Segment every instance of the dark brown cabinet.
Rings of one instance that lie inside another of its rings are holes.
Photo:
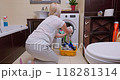
[[[114,24],[114,21],[115,17],[85,17],[85,21],[84,32],[84,36],[83,34],[84,38],[84,43],[85,47],[90,44],[92,43],[99,42],[108,42],[112,41],[112,36]]]
[[[13,46],[14,50],[15,50],[22,46],[25,42],[25,35],[26,35],[25,31],[21,31],[17,32],[13,34],[12,33]]]
[[[119,6],[120,0],[85,0],[85,16],[84,33],[83,35],[84,39],[84,43],[85,47],[90,44],[96,42],[107,42],[112,41],[112,35],[114,26],[114,22],[115,20],[120,21],[120,4]],[[104,13],[105,9],[112,9],[110,8],[114,9],[114,16],[112,17],[103,17],[105,16],[99,17],[97,15],[98,11],[103,11]]]
[[[85,16],[97,16],[97,12],[99,11],[103,11],[103,13],[105,9],[109,9],[114,8],[114,4],[115,0],[85,0]]]
[[[27,34],[28,30],[26,29],[27,30],[20,31],[6,36],[2,37],[0,37],[0,63],[3,64],[10,64],[14,62],[25,50],[25,42],[27,38]]]
[[[120,22],[120,0],[85,0],[85,16],[97,16],[97,12],[101,10],[104,12],[106,8],[107,9],[112,9],[110,8],[114,9],[114,13],[115,19],[116,20]]]
[[[10,35],[0,38],[0,62],[4,59],[9,55],[12,53],[13,53],[13,48],[11,39],[11,35]]]
[[[38,26],[44,19],[27,19],[28,30],[28,34],[31,34]]]
[[[119,21],[120,21],[120,0],[114,0],[116,1],[115,6],[115,12],[116,20]]]
[[[85,47],[89,44],[90,44],[89,40],[90,42],[90,20],[91,22],[90,18],[85,18],[85,22],[84,31],[83,39],[84,37],[84,43]]]

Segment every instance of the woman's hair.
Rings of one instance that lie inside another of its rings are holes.
[[[55,3],[53,3],[50,5],[49,14],[50,15],[60,16],[61,12],[61,8],[59,4]]]

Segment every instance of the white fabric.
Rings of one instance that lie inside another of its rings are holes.
[[[57,29],[62,27],[65,23],[65,22],[58,17],[53,15],[52,15],[48,17],[37,27],[36,31],[35,29],[34,31],[28,38],[26,42],[28,44],[37,44],[35,43],[39,42],[40,39],[44,39],[47,43],[51,44],[52,43],[54,38],[56,34]]]
[[[41,63],[41,60],[43,65],[45,61],[46,64],[47,62],[50,63],[48,62],[58,63],[58,57],[56,53],[49,47],[50,46],[46,44],[49,44],[45,41],[43,40],[39,40],[42,41],[40,43],[42,44],[26,44],[26,49],[28,53],[29,53],[35,58],[39,60],[40,60],[40,63]],[[38,64],[39,62],[39,61],[37,62]]]

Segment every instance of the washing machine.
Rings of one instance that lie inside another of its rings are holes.
[[[73,44],[78,47],[78,42],[79,28],[79,13],[62,13],[60,17],[64,22],[65,20],[65,22],[67,26],[67,27],[72,26],[73,28],[73,32],[71,38]],[[62,43],[62,38],[56,38],[55,40],[56,46],[55,44],[55,48],[59,48]]]

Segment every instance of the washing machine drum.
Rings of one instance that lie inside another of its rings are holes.
[[[86,49],[86,53],[89,54],[86,56],[90,56],[96,59],[96,60],[100,60],[104,62],[113,63],[120,63],[120,42],[101,42],[99,43],[95,43],[88,45]]]
[[[65,22],[67,27],[70,27],[70,25],[73,29],[72,35],[73,34],[75,29],[73,24],[69,22],[65,21],[67,22]]]

